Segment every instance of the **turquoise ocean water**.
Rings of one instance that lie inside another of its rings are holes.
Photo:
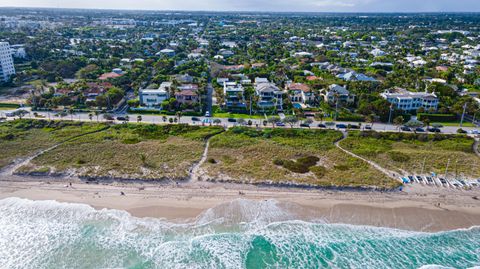
[[[291,209],[280,207],[276,201],[255,202],[246,200],[238,200],[218,208],[208,210],[197,218],[182,223],[152,218],[136,218],[123,211],[113,210],[96,210],[88,205],[60,203],[53,201],[33,201],[16,198],[0,199],[0,268],[480,268],[480,227],[437,233],[422,233],[383,228],[324,223],[320,220],[301,221],[294,218]]]

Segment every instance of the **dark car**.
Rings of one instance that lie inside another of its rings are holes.
[[[337,123],[336,128],[341,129],[347,129],[347,125],[343,124],[338,124]]]
[[[305,123],[301,123],[303,124],[300,124],[300,127],[306,128],[310,128],[310,125]]]
[[[237,120],[233,118],[228,118],[228,122],[233,122],[233,123],[237,122]]]
[[[328,127],[324,124],[318,124],[317,126],[320,128],[326,128]]]
[[[418,132],[425,132],[425,130],[424,129],[419,127],[420,128],[416,128],[415,131]]]
[[[364,128],[367,130],[372,130],[372,126],[368,125],[367,124]]]
[[[432,127],[433,128],[428,128],[429,133],[430,132],[439,133],[442,131],[438,128]]]
[[[282,122],[276,122],[276,126],[283,127],[286,125]]]
[[[406,126],[402,126],[400,129],[403,131],[411,131],[411,128],[410,128]]]
[[[350,129],[360,129],[360,126],[358,125],[349,124],[348,127]]]
[[[119,121],[126,121],[126,118],[122,116],[118,116],[116,119]]]
[[[192,117],[191,120],[195,122],[197,122],[201,120],[197,117]]]

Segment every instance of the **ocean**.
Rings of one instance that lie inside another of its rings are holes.
[[[297,220],[296,206],[285,206],[273,200],[263,201],[238,200],[206,211],[195,219],[174,222],[163,219],[133,217],[128,212],[116,210],[97,210],[85,204],[60,203],[55,201],[34,201],[17,198],[0,199],[0,268],[240,268],[480,268],[480,227],[436,233],[416,232],[385,228],[324,223],[321,219]]]

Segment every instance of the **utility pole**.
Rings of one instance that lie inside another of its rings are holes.
[[[388,123],[391,124],[391,121],[393,109],[393,104],[391,104],[390,107],[389,118]]]
[[[463,123],[466,110],[467,106],[467,103],[465,103],[463,109],[462,117],[461,118],[460,127],[462,127]]]
[[[252,95],[250,95],[250,117],[252,114]]]

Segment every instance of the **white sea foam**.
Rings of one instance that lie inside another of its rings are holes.
[[[479,251],[480,247],[480,228],[476,228],[440,233],[422,233],[383,228],[337,224],[330,224],[298,220],[295,205],[283,204],[273,200],[261,201],[238,200],[207,210],[194,221],[186,223],[174,223],[160,219],[132,217],[128,212],[117,210],[97,210],[87,205],[60,203],[53,201],[33,201],[16,198],[0,199],[0,268],[215,268],[316,268],[320,267],[343,268],[466,268],[480,265]]]

